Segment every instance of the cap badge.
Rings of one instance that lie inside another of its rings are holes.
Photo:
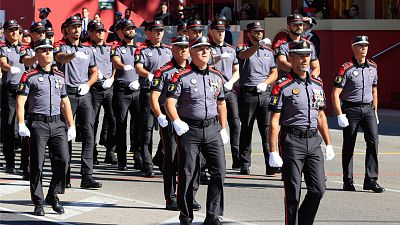
[[[353,71],[353,75],[356,76],[358,76],[359,72],[358,74],[358,71],[354,70],[356,71]]]
[[[292,92],[294,95],[298,95],[300,91],[299,89],[295,88],[292,90]]]
[[[193,78],[193,80],[192,78],[190,82],[193,84],[196,84],[197,82],[197,80]]]

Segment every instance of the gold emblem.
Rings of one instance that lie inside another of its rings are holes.
[[[336,76],[335,81],[337,83],[341,83],[343,79],[341,76]]]
[[[295,87],[292,91],[293,94],[295,95],[299,94],[300,90],[296,88]]]

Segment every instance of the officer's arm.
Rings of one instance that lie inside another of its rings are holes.
[[[27,96],[23,95],[17,95],[17,99],[16,97],[17,102],[16,111],[18,123],[24,123],[24,122],[25,114],[24,116],[25,110],[25,103],[27,99]]]
[[[240,77],[239,70],[239,65],[237,64],[235,65],[233,65],[232,70],[233,74],[232,72],[232,76],[231,78],[228,82],[233,84],[237,81],[238,81]]]
[[[90,76],[88,82],[86,83],[90,86],[94,84],[98,79],[98,70],[97,66],[93,66],[95,67],[89,68],[89,72]]]
[[[160,95],[161,95],[161,92],[157,91],[151,91],[150,98],[150,104],[151,108],[154,113],[156,117],[158,117],[162,114],[158,100]]]
[[[250,58],[260,47],[258,43],[250,47],[245,50],[239,52],[238,57],[239,59],[243,59]]]
[[[378,106],[378,91],[376,86],[374,87],[372,87],[373,103],[375,110],[375,112],[377,112]]]
[[[112,70],[112,74],[110,78],[110,79],[114,80],[115,78],[116,69],[113,67]]]
[[[0,65],[1,69],[5,71],[9,71],[11,67],[11,65],[7,63],[7,58],[5,57],[1,57],[0,60]]]
[[[72,112],[70,101],[68,97],[63,97],[65,98],[61,98],[61,110],[67,123],[67,126],[70,127],[74,126],[74,124]]]
[[[125,65],[121,62],[121,60],[119,56],[113,56],[112,59],[113,66],[117,69],[122,70]]]
[[[68,63],[72,60],[73,60],[75,56],[74,53],[69,54],[65,52],[59,52],[59,53],[55,55],[55,60],[60,63],[63,64]]]
[[[139,76],[146,77],[150,74],[150,72],[143,68],[143,64],[141,63],[136,63],[135,66],[136,72],[137,72]]]
[[[270,119],[269,132],[269,147],[271,152],[278,152],[277,147],[278,138],[279,130],[279,122],[281,113],[279,112],[272,112],[271,115]]]
[[[37,57],[35,56],[29,56],[27,55],[21,58],[21,62],[23,63],[25,67],[29,67],[33,66],[36,62],[37,61]]]
[[[316,76],[316,77],[320,75],[320,64],[318,59],[315,60],[311,62],[310,61],[310,66],[312,70],[311,73],[312,75]]]
[[[226,128],[227,120],[227,113],[226,104],[225,100],[221,101],[217,101],[217,104],[218,118],[221,125],[222,129],[224,129]]]
[[[169,118],[173,121],[179,119],[179,115],[178,115],[176,107],[177,99],[171,97],[167,97],[165,104],[165,109]]]
[[[331,145],[331,140],[330,138],[328,125],[326,116],[323,110],[320,110],[318,114],[318,129],[326,145]]]
[[[290,72],[290,71],[292,67],[291,63],[288,62],[287,59],[286,55],[279,55],[276,60],[276,62],[280,70],[282,70],[286,72]]]
[[[340,98],[339,98],[341,91],[342,93],[342,88],[336,87],[334,87],[332,91],[331,98],[334,110],[337,116],[343,114],[341,109]]]
[[[277,68],[273,68],[275,69],[272,69],[268,77],[264,82],[265,83],[271,85],[276,81],[278,77],[278,73]]]

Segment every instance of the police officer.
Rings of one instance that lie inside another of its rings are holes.
[[[385,189],[377,183],[378,177],[378,125],[379,121],[377,115],[378,102],[377,83],[378,85],[377,65],[372,61],[366,58],[368,51],[369,42],[367,36],[357,36],[351,39],[352,44],[353,58],[342,65],[335,79],[334,86],[332,93],[332,100],[334,109],[337,115],[339,126],[343,127],[343,154],[342,158],[343,178],[343,190],[348,191],[354,191],[356,190],[353,184],[353,155],[358,130],[360,126],[364,133],[364,138],[366,143],[365,174],[363,189],[372,191],[378,193],[384,192]]]
[[[302,40],[309,42],[305,39],[301,37],[304,31],[304,26],[303,28],[305,22],[303,17],[299,14],[292,14],[287,17],[287,23],[288,35],[284,38],[277,42],[274,47],[275,52],[276,62],[279,68],[279,77],[281,77],[285,74],[290,71],[291,65],[288,61],[288,56],[289,48],[288,46],[290,42],[298,42]],[[316,52],[314,45],[310,41],[312,51],[311,56],[311,64],[310,62],[311,71],[310,71],[312,75],[317,76],[320,74],[320,67]]]
[[[303,38],[309,41],[314,45],[316,52],[317,59],[319,57],[320,53],[320,39],[318,35],[312,30],[313,26],[317,25],[317,20],[313,17],[305,17],[304,19],[304,23],[303,28],[304,26],[304,31],[302,35]]]
[[[239,146],[240,125],[239,112],[236,94],[233,89],[233,85],[239,80],[239,63],[236,56],[235,48],[225,42],[225,23],[220,20],[216,20],[210,26],[210,34],[212,38],[211,49],[211,55],[212,55],[210,64],[218,70],[222,72],[225,84],[224,83],[225,100],[227,107],[227,117],[229,125],[232,159],[232,169],[240,169]],[[215,58],[220,57],[220,61],[214,64]]]
[[[20,61],[24,64],[26,68],[34,68],[36,67],[37,59],[35,56],[34,45],[36,43],[40,40],[42,40],[46,38],[45,29],[44,25],[40,22],[35,22],[31,25],[30,30],[30,35],[32,39],[32,42],[27,45],[22,47],[21,50],[20,57]]]
[[[140,88],[139,77],[134,68],[133,64],[135,57],[136,46],[134,40],[136,27],[133,21],[129,20],[125,20],[120,23],[120,27],[123,33],[123,38],[122,45],[112,50],[111,54],[113,65],[116,70],[114,86],[114,95],[113,102],[114,114],[116,118],[116,132],[115,136],[116,142],[116,149],[118,161],[118,170],[127,170],[127,160],[126,156],[127,146],[126,141],[127,119],[128,110],[131,116],[131,120],[134,120],[134,126],[137,130],[140,126],[140,113],[139,94]],[[141,160],[135,158],[138,157],[135,151],[134,156],[135,164],[141,162]],[[140,141],[140,136],[136,135],[136,144]]]
[[[111,53],[111,46],[105,44],[105,33],[104,24],[95,20],[89,21],[88,27],[90,43],[98,68],[99,79],[91,86],[91,92],[93,100],[93,105],[95,114],[94,133],[94,137],[96,137],[99,120],[100,110],[102,105],[104,109],[104,116],[107,121],[107,137],[105,143],[106,150],[105,163],[117,164],[117,160],[114,155],[115,147],[115,142],[114,138],[115,132],[115,119],[112,106],[113,92],[112,86],[114,79],[114,75],[112,69],[112,65],[110,57]],[[97,151],[95,143],[94,154],[94,161],[97,161]]]
[[[187,31],[186,31],[190,41],[191,40],[192,40],[199,37],[203,36],[203,32],[204,28],[200,20],[189,20],[187,23],[187,28],[186,26]]]
[[[0,64],[3,76],[2,78],[3,82],[2,95],[2,113],[1,117],[2,121],[2,129],[4,133],[3,152],[6,163],[6,173],[16,174],[18,172],[15,168],[15,148],[17,144],[17,124],[15,106],[16,108],[16,91],[20,80],[25,69],[23,64],[20,61],[20,52],[21,46],[19,41],[20,33],[20,25],[14,20],[9,20],[4,23],[5,35],[5,45],[1,47],[0,58]]]
[[[58,194],[63,194],[65,191],[65,181],[69,158],[68,147],[68,140],[71,140],[76,135],[70,103],[66,92],[64,74],[60,71],[52,69],[53,57],[53,47],[52,43],[48,38],[35,43],[35,51],[38,62],[38,66],[33,70],[25,72],[22,77],[17,92],[17,112],[19,132],[20,136],[28,136],[30,144],[30,183],[31,197],[32,201],[35,206],[33,214],[39,216],[44,216],[45,212],[43,206],[44,201],[48,204],[52,206],[53,210],[60,214],[64,213],[63,207],[59,202]],[[51,161],[52,175],[48,192],[45,199],[43,195],[42,180],[42,174],[45,156],[46,146],[48,144]],[[27,127],[24,119],[24,107],[27,100],[29,104],[27,112],[29,116]],[[65,124],[60,117],[60,110],[66,119],[68,127],[68,131],[65,130]]]
[[[275,82],[277,78],[277,71],[272,51],[271,49],[265,46],[269,39],[263,39],[264,34],[264,30],[260,22],[253,22],[247,25],[247,35],[250,40],[248,43],[237,46],[237,55],[239,60],[240,76],[239,82],[240,92],[238,97],[239,109],[239,113],[241,124],[239,147],[241,163],[241,168],[240,173],[245,175],[250,173],[249,169],[251,162],[251,143],[253,127],[256,118],[259,130],[262,140],[262,144],[265,160],[267,174],[272,174],[275,172],[268,166],[268,146],[267,142],[269,118],[270,114],[268,111],[268,102],[270,95],[271,84]]]
[[[91,48],[81,43],[79,39],[82,29],[82,23],[79,17],[73,16],[67,19],[65,23],[65,29],[67,37],[65,43],[55,49],[55,58],[61,71],[65,74],[66,80],[66,89],[71,103],[73,115],[76,115],[82,130],[82,143],[81,166],[81,172],[82,178],[80,188],[99,188],[103,185],[92,177],[93,171],[93,159],[94,137],[93,123],[95,117],[92,102],[92,97],[89,91],[91,86],[98,80],[98,73],[95,58]],[[67,185],[70,186],[70,166],[67,176]],[[72,152],[72,144],[71,141],[69,144],[70,156]]]
[[[309,74],[311,46],[308,42],[301,41],[290,43],[289,57],[288,59],[292,66],[291,71],[284,77],[278,80],[273,88],[269,106],[270,110],[272,111],[270,125],[270,153],[269,164],[274,167],[281,167],[283,159],[283,177],[285,192],[285,225],[309,224],[313,224],[320,202],[325,191],[325,183],[324,160],[320,145],[323,139],[326,144],[326,160],[333,160],[334,154],[330,139],[326,116],[323,110],[326,106],[326,102],[322,80]],[[302,203],[299,208],[302,177],[304,173],[304,179],[307,186],[307,193]],[[278,138],[279,140],[279,148],[283,158],[280,157],[277,148]],[[279,125],[281,126],[279,133]]]
[[[46,26],[45,31],[46,38],[50,40],[54,43],[54,31],[52,27],[47,27]]]
[[[52,27],[52,23],[49,21],[48,16],[51,11],[51,9],[49,8],[40,8],[39,10],[40,14],[39,12],[39,18],[43,21],[41,21],[44,26],[47,27]]]
[[[140,77],[139,79],[141,88],[140,91],[140,99],[141,119],[142,123],[141,130],[141,147],[143,163],[143,172],[145,176],[150,177],[154,176],[152,157],[152,138],[154,123],[154,118],[149,104],[150,100],[150,83],[154,76],[155,71],[171,60],[172,54],[168,46],[162,44],[161,42],[164,35],[164,26],[161,20],[156,20],[147,24],[145,29],[145,33],[147,37],[146,41],[136,49],[135,56],[135,68]]]
[[[182,23],[178,24],[177,29],[177,36],[187,36],[187,23],[185,22],[180,22]]]
[[[229,142],[229,136],[226,131],[226,105],[224,99],[223,82],[223,77],[219,71],[215,70],[208,65],[210,54],[210,45],[207,37],[200,37],[190,41],[190,51],[192,62],[185,70],[174,75],[168,88],[166,104],[165,106],[168,115],[172,122],[177,135],[177,143],[179,148],[178,155],[179,160],[178,165],[178,194],[177,199],[180,212],[179,220],[181,224],[191,224],[193,218],[192,200],[193,202],[193,180],[199,168],[196,162],[200,152],[202,152],[209,166],[208,168],[211,178],[208,187],[205,225],[211,225],[221,224],[218,217],[223,214],[223,186],[225,175],[225,158],[223,145]]]

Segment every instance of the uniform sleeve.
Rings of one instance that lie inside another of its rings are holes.
[[[275,56],[276,58],[280,56],[281,55],[283,55],[287,57],[288,53],[288,50],[286,42],[285,44],[280,45],[275,51]]]
[[[239,55],[239,53],[248,49],[248,46],[244,45],[239,45],[236,49],[236,54]]]
[[[270,100],[268,107],[269,110],[273,112],[280,112],[282,108],[283,103],[282,94],[283,93],[281,87],[277,84],[276,83],[273,87],[271,95]]]
[[[5,57],[7,58],[7,56],[6,52],[4,48],[1,48],[0,51],[0,58]]]
[[[163,88],[164,84],[163,74],[161,70],[159,69],[157,69],[154,75],[151,86],[151,90],[154,91],[161,92]]]
[[[19,95],[28,96],[30,89],[30,84],[29,79],[24,79],[22,78],[18,86],[17,90],[17,94]],[[24,78],[24,75],[23,76]]]
[[[339,70],[339,71],[335,79],[334,83],[334,87],[343,88],[345,85],[347,80],[346,75],[346,71],[344,67],[342,66]]]
[[[135,55],[134,62],[135,65],[138,63],[144,64],[145,61],[142,49],[141,48],[137,48],[135,51]]]
[[[277,68],[277,67],[276,63],[274,59],[274,55],[273,52],[269,51],[268,55],[269,53],[270,57],[270,61],[269,59],[270,66],[269,64],[270,70]]]
[[[224,88],[224,80],[221,76],[221,86],[218,88],[220,89],[219,94],[217,97],[217,101],[221,101],[225,100],[225,92],[223,86]]]
[[[233,65],[238,65],[239,63],[237,56],[237,54],[234,50],[232,53],[234,58],[233,63]]]
[[[88,48],[89,50],[90,57],[89,68],[92,68],[97,66],[97,65],[94,53],[92,49],[90,48]]]
[[[316,60],[318,60],[316,52],[315,46],[311,44],[311,52],[310,61],[312,62]]]
[[[66,87],[65,80],[63,80],[63,84],[60,91],[61,95],[61,98],[64,98],[68,96],[67,92],[66,91]]]
[[[168,86],[167,95],[167,97],[169,97],[177,99],[179,98],[181,93],[182,87],[182,80],[178,78],[178,79],[174,76],[178,74],[175,74]]]
[[[56,46],[53,51],[54,56],[55,56],[59,53],[63,52],[67,52],[67,47],[64,45],[58,45],[60,46]]]
[[[32,56],[31,52],[28,48],[24,47],[22,47],[20,51],[20,59],[19,61],[22,65],[22,59],[26,56],[30,56],[28,57]]]
[[[373,87],[377,87],[378,83],[378,74],[377,67],[375,73],[375,74],[372,85]]]

